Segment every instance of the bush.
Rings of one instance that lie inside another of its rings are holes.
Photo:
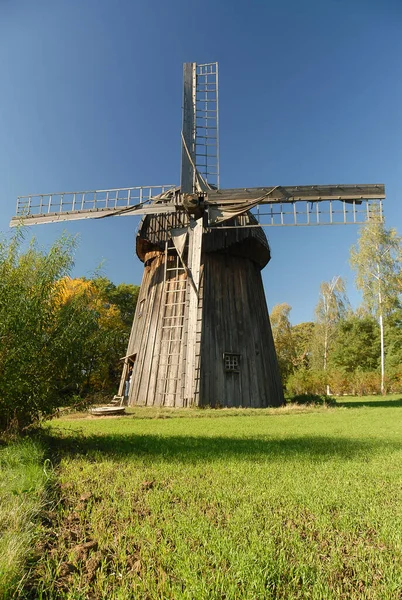
[[[26,251],[22,253],[23,233],[18,229],[9,240],[0,239],[0,429],[14,428],[20,430],[39,419],[41,414],[48,415],[52,414],[58,404],[59,380],[63,367],[62,355],[69,344],[71,337],[68,330],[68,317],[62,323],[57,317],[58,294],[55,286],[58,279],[68,273],[73,263],[74,239],[66,237],[61,238],[46,252],[38,250],[33,241]]]
[[[328,383],[331,393],[335,395],[340,396],[347,394],[351,394],[353,390],[352,375],[348,373],[342,369],[334,370],[336,369],[331,369],[328,374]]]
[[[299,394],[290,398],[290,402],[293,403],[303,405],[319,405],[334,406],[336,405],[336,401],[333,397],[324,395],[316,394]]]
[[[402,364],[396,368],[391,370],[390,370],[389,374],[386,378],[386,388],[389,393],[402,393]]]
[[[290,396],[310,394],[326,394],[327,378],[327,373],[324,371],[301,369],[290,375],[286,385],[287,392]]]
[[[59,407],[84,406],[88,402],[80,400],[95,390],[110,392],[117,384],[121,368],[119,358],[125,350],[138,291],[135,286],[121,284],[117,287],[103,277],[95,280],[72,279],[68,276],[73,264],[75,239],[64,235],[46,251],[39,249],[33,240],[27,249],[23,247],[23,230],[17,229],[9,239],[0,238],[0,430],[20,431],[55,414]]]
[[[119,352],[111,342],[113,337],[122,336],[118,318],[105,320],[105,312],[99,309],[100,301],[94,302],[92,284],[85,287],[70,295],[68,274],[73,265],[75,239],[63,235],[47,252],[37,248],[34,240],[24,251],[22,230],[18,229],[9,240],[0,238],[0,430],[13,430],[20,431],[55,414],[59,406],[67,406],[76,395],[86,391],[94,377],[105,362],[105,355]]]
[[[359,396],[370,395],[376,395],[381,393],[381,375],[377,372],[373,371],[367,372],[357,371],[352,375],[353,390],[354,394]]]

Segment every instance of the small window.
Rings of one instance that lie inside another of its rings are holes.
[[[145,302],[145,299],[143,299],[142,301],[141,299],[139,306],[139,310],[138,317],[141,317],[142,316]]]
[[[240,371],[240,356],[242,355],[235,353],[226,353],[226,351],[223,355],[225,372],[226,371],[227,372],[239,373]]]

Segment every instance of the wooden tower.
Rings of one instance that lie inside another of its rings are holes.
[[[284,401],[260,270],[270,261],[270,251],[265,235],[260,227],[224,229],[218,228],[202,233],[202,246],[193,231],[189,234],[190,219],[182,218],[180,226],[169,217],[147,216],[143,219],[136,241],[137,255],[144,264],[144,273],[126,359],[126,372],[131,362],[133,369],[128,401],[132,405],[148,405],[184,407],[193,405],[262,407],[279,405]],[[189,254],[194,256],[198,263],[189,266]],[[253,217],[247,214],[247,220],[255,224]],[[123,372],[122,382],[127,378]]]
[[[369,219],[373,204],[377,215],[385,195],[384,185],[339,185],[219,189],[218,89],[218,63],[205,64],[185,63],[184,69],[181,182],[179,188],[171,185],[24,196],[17,199],[17,212],[10,225],[31,224],[86,218],[102,218],[112,216],[143,215],[136,241],[136,253],[144,265],[144,273],[118,393],[122,401],[128,388],[127,402],[132,405],[184,407],[193,406],[214,406],[256,407],[277,406],[283,404],[283,394],[261,276],[261,271],[270,260],[270,249],[262,226],[276,226],[362,223]]]

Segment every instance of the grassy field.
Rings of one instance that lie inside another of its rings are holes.
[[[36,441],[25,440],[9,445],[0,447],[0,599],[11,597],[11,590],[17,590],[14,594],[18,594],[19,586],[24,580],[24,571],[31,547],[37,532],[37,526],[36,521],[39,513],[46,501],[46,485],[49,480],[42,445]]]
[[[36,550],[37,558],[18,597],[82,599],[241,599],[399,599],[401,588],[401,503],[402,443],[400,413],[402,398],[393,396],[386,398],[344,399],[337,408],[292,408],[263,410],[179,411],[138,409],[126,417],[108,418],[66,417],[50,423],[45,437],[58,473],[58,502],[52,510],[43,511]]]

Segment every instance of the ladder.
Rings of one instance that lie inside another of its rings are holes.
[[[165,406],[175,406],[181,392],[180,383],[183,352],[183,335],[186,301],[187,279],[186,271],[171,240],[166,242],[165,251],[163,294],[163,304],[161,318],[161,342],[158,359],[158,373],[157,394],[160,405]]]

